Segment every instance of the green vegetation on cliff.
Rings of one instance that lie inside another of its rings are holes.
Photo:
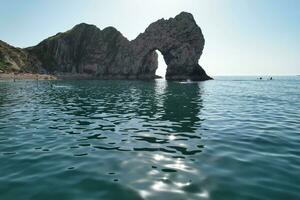
[[[20,48],[16,48],[0,40],[0,71],[3,72],[7,73],[14,72],[36,72],[37,70],[38,61],[25,50]]]
[[[4,72],[7,70],[7,63],[4,61],[0,60],[0,73],[1,71]]]

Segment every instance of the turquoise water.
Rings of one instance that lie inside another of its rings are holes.
[[[217,77],[216,80],[198,83],[167,82],[163,80],[148,81],[39,81],[0,82],[0,200],[46,200],[60,199],[67,200],[114,199],[118,200],[153,199],[211,199],[215,200],[254,199],[287,200],[300,199],[300,77],[276,77],[271,81],[264,80],[260,81],[253,77]]]

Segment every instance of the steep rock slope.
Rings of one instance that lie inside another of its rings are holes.
[[[8,44],[0,40],[0,72],[4,72],[8,73],[13,72],[37,72],[39,71],[39,67],[41,63],[33,56],[31,55],[25,50],[11,46]]]

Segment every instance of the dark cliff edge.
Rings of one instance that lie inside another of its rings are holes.
[[[155,50],[159,50],[162,54],[167,65],[166,80],[189,80],[201,81],[211,79],[198,63],[204,47],[205,41],[201,30],[190,13],[183,12],[173,18],[167,20],[161,19],[149,25],[145,32],[141,33],[134,40],[130,41],[122,35],[119,31],[112,27],[108,27],[102,30],[93,25],[83,23],[77,25],[69,31],[63,33],[59,33],[46,39],[35,46],[22,49],[13,47],[1,41],[0,42],[0,72],[21,72],[36,73],[53,74],[62,79],[83,79],[87,78],[104,79],[153,79],[157,78],[155,72],[158,67],[158,56]]]

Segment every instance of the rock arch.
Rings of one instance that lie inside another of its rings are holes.
[[[203,50],[205,41],[201,30],[197,25],[192,15],[183,11],[182,13],[173,18],[166,20],[162,19],[153,23],[141,34],[134,40],[129,43],[134,53],[137,57],[141,57],[142,63],[136,63],[148,72],[155,73],[157,66],[157,56],[155,50],[159,50],[162,54],[167,65],[166,78],[168,80],[183,80],[187,79],[196,80],[206,80],[211,78],[206,75],[204,70],[199,66],[198,62]]]

